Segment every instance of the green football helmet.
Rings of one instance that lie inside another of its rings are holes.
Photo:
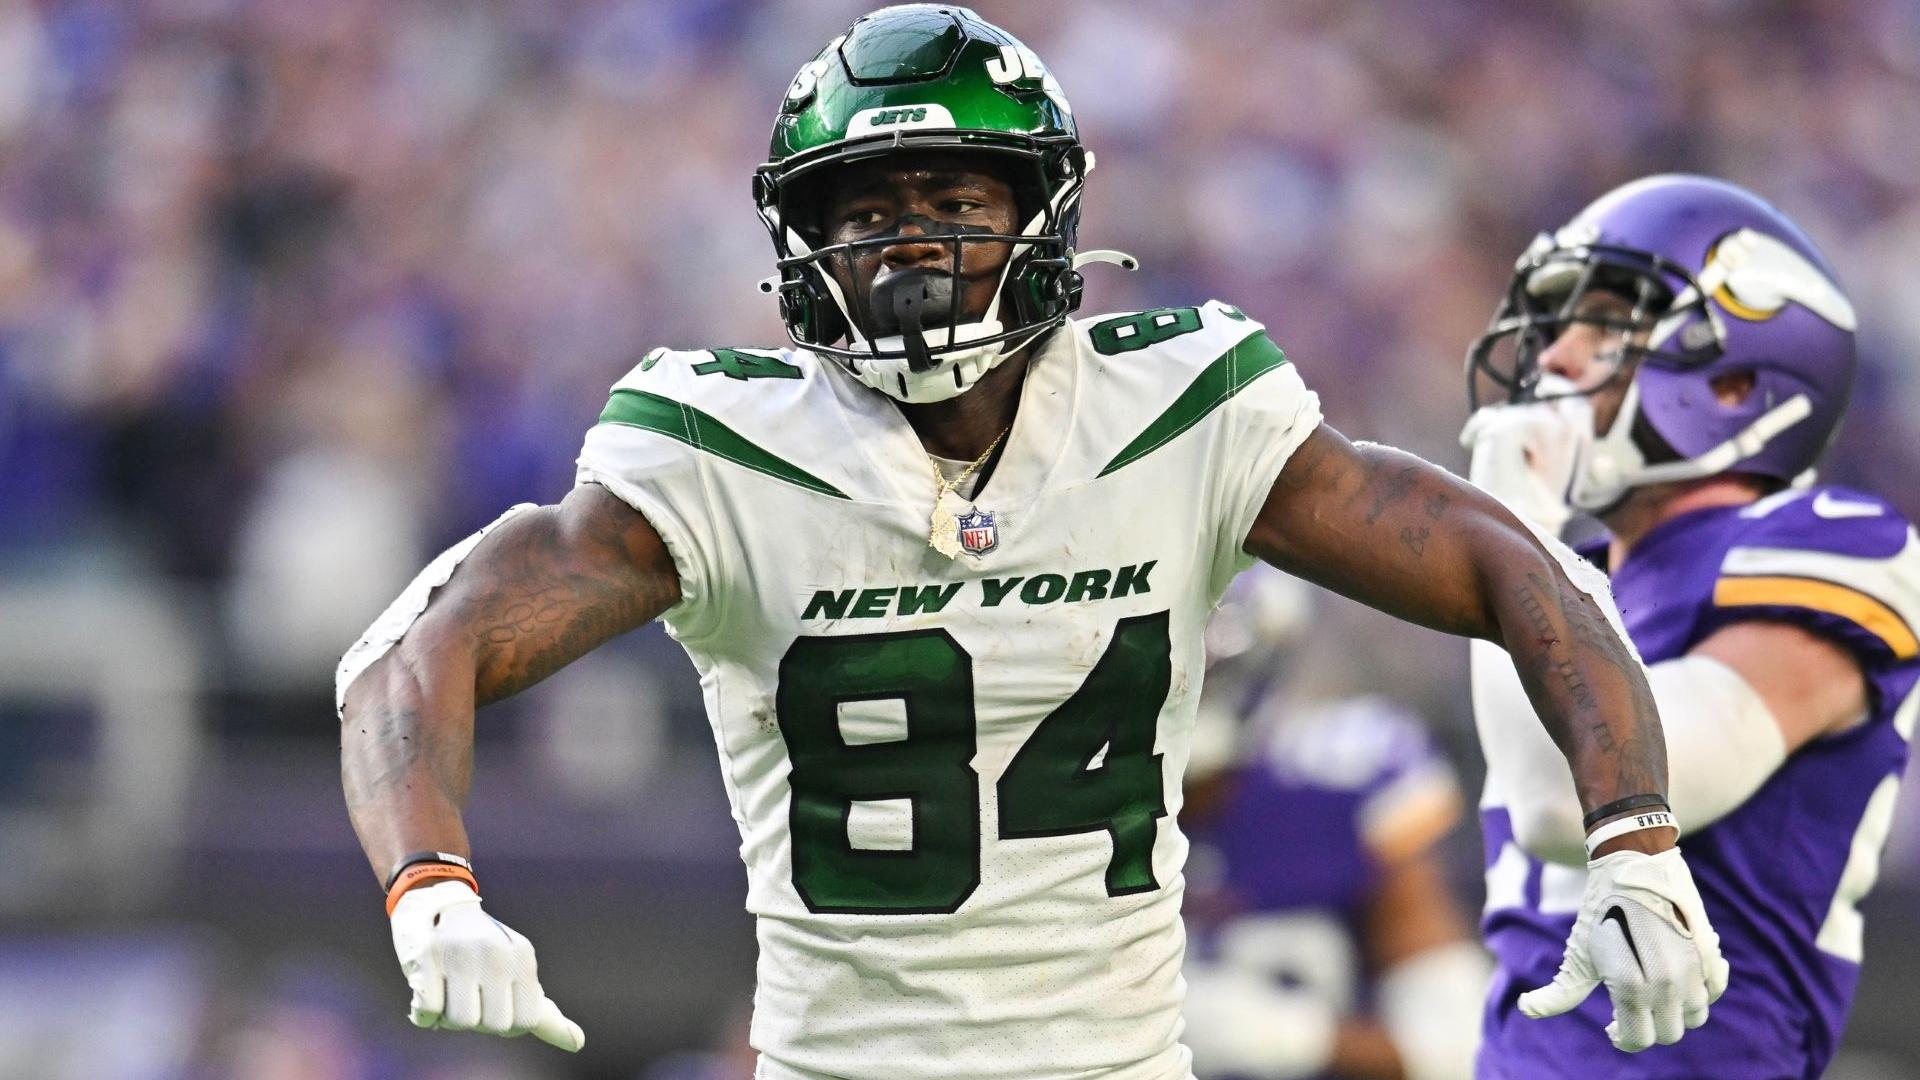
[[[769,160],[754,173],[755,204],[775,246],[779,273],[761,284],[764,291],[777,293],[783,319],[796,345],[837,358],[865,383],[906,402],[941,401],[961,393],[1005,357],[1060,323],[1080,302],[1082,283],[1076,267],[1092,260],[1134,266],[1130,257],[1110,252],[1075,253],[1080,191],[1094,158],[1080,144],[1069,104],[1054,78],[1024,44],[964,6],[913,4],[883,8],[862,17],[798,72],[787,93],[773,132]],[[945,277],[891,292],[880,312],[871,296],[845,295],[828,264],[901,242],[897,234],[827,245],[821,229],[822,205],[836,170],[850,163],[928,149],[993,156],[1013,183],[1023,228],[1016,235],[994,234],[969,226],[928,232],[953,250]],[[980,322],[960,324],[952,316],[963,252],[970,243],[1012,245],[993,302]]]

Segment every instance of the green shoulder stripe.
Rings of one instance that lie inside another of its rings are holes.
[[[1102,469],[1099,476],[1105,476],[1156,450],[1196,424],[1208,414],[1261,375],[1289,363],[1283,353],[1264,332],[1256,332],[1240,342],[1207,366],[1167,408]]]
[[[598,421],[604,424],[619,424],[656,432],[760,473],[824,495],[845,499],[850,497],[832,485],[757,446],[710,415],[692,407],[652,393],[628,389],[615,389]]]

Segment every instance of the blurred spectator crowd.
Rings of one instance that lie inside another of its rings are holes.
[[[309,683],[430,548],[474,528],[513,500],[555,498],[606,387],[649,346],[766,343],[781,338],[770,302],[750,288],[771,263],[746,182],[790,73],[861,7],[858,3],[668,0],[329,0],[10,0],[0,4],[0,504],[5,563],[85,548],[88,558],[210,585],[243,671]],[[980,6],[1033,43],[1062,77],[1100,166],[1087,195],[1085,240],[1134,250],[1147,269],[1131,281],[1095,280],[1090,309],[1226,296],[1269,323],[1346,428],[1449,460],[1463,405],[1457,362],[1526,240],[1614,183],[1654,170],[1707,170],[1750,184],[1794,214],[1829,250],[1862,307],[1866,371],[1835,472],[1920,507],[1911,483],[1920,417],[1920,305],[1902,301],[1920,282],[1920,10],[1908,0],[1528,2],[1162,0]]]
[[[312,768],[331,783],[329,685],[334,658],[427,557],[516,501],[555,501],[608,386],[650,347],[771,344],[783,339],[772,302],[752,287],[773,261],[747,183],[791,74],[865,5],[831,0],[0,0],[0,591],[25,581],[162,582],[189,595],[224,687],[303,704],[242,726],[328,739]],[[1026,39],[1058,74],[1098,164],[1086,197],[1082,243],[1140,255],[1141,273],[1091,271],[1088,312],[1227,298],[1267,324],[1347,433],[1401,444],[1451,466],[1466,405],[1460,363],[1527,241],[1614,184],[1653,171],[1708,171],[1749,185],[1793,215],[1828,251],[1861,312],[1862,381],[1826,476],[1873,489],[1920,513],[1920,4],[1907,0],[1086,0],[1041,4],[979,0],[973,7]],[[1319,679],[1379,690],[1378,649],[1397,651],[1387,688],[1424,709],[1457,745],[1467,730],[1461,655],[1436,637],[1371,624],[1365,649],[1326,648]]]

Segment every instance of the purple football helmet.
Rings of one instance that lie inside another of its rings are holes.
[[[1835,435],[1855,374],[1854,313],[1829,264],[1804,233],[1775,208],[1738,186],[1702,176],[1660,175],[1634,181],[1605,194],[1553,234],[1542,234],[1518,261],[1507,295],[1467,360],[1472,406],[1503,402],[1482,400],[1488,383],[1503,390],[1506,402],[1525,402],[1549,396],[1541,387],[1540,354],[1571,321],[1590,322],[1621,332],[1650,331],[1643,344],[1622,344],[1618,372],[1631,378],[1618,416],[1581,457],[1569,496],[1570,504],[1590,512],[1610,508],[1637,486],[1735,471],[1787,484],[1803,481]],[[1612,290],[1635,305],[1629,318],[1604,320],[1574,314],[1590,289]],[[1754,388],[1739,404],[1722,405],[1711,385],[1716,376],[1751,372]]]

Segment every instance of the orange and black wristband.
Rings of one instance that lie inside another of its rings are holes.
[[[430,881],[447,880],[463,881],[478,894],[478,885],[469,860],[455,854],[433,851],[426,851],[407,855],[397,862],[386,883],[386,909],[390,917],[401,896],[413,888]]]

